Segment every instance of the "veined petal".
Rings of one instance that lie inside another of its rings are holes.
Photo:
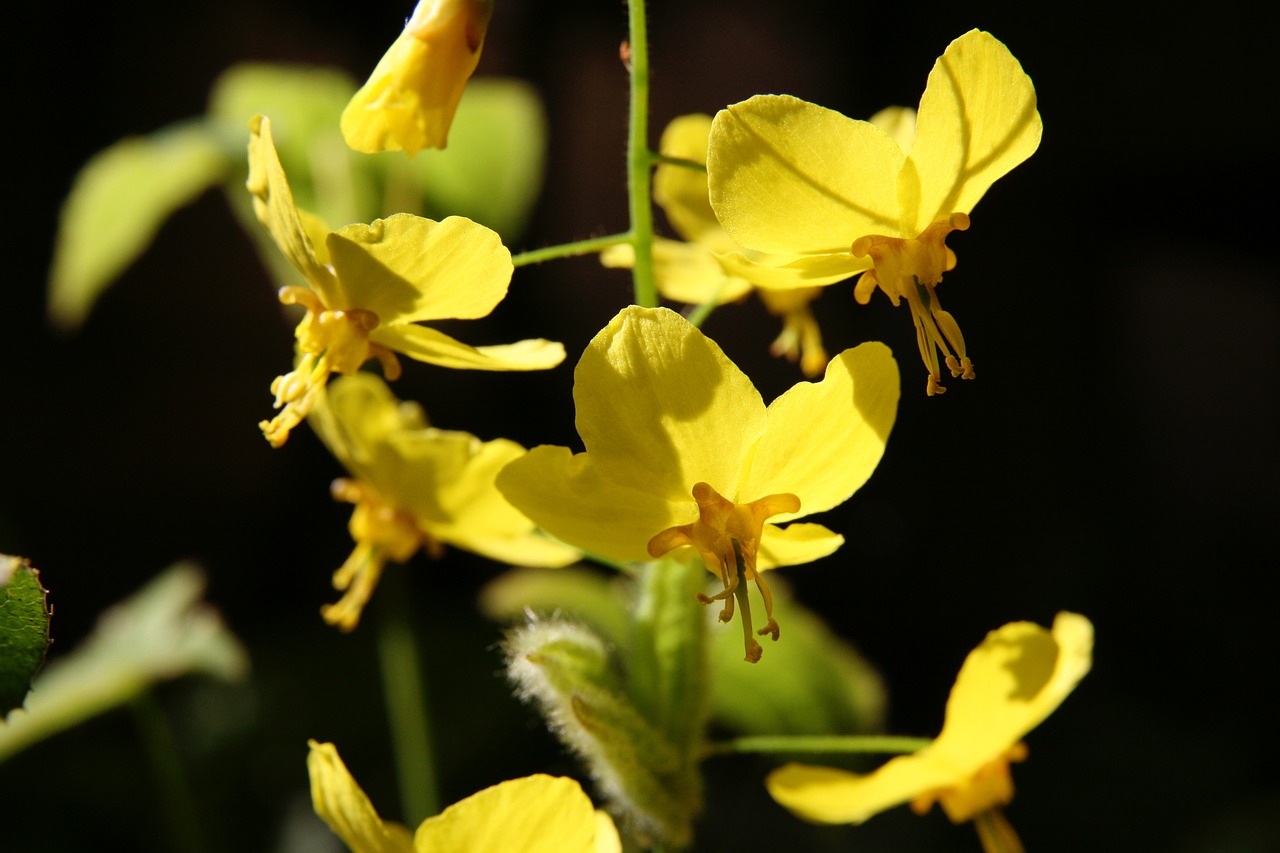
[[[717,345],[679,315],[667,309],[631,307],[622,310],[589,344],[575,371],[574,397],[577,414],[577,429],[595,465],[618,484],[692,506],[691,489],[700,480],[729,491],[738,481],[743,464],[764,425],[764,406],[757,389]],[[661,525],[650,530],[650,536],[669,525]]]
[[[758,95],[720,111],[712,124],[708,165],[711,204],[724,229],[742,246],[756,251],[805,254],[846,254],[853,240],[868,233],[896,233],[899,224],[896,178],[904,159],[902,149],[880,128],[790,96]]]
[[[655,237],[653,245],[654,273],[659,292],[665,298],[690,304],[702,304],[713,299],[719,304],[735,301],[749,294],[752,288],[750,283],[726,273],[714,255],[702,245]],[[634,248],[626,243],[609,247],[599,256],[603,265],[612,268],[631,268],[634,264]]]
[[[568,448],[543,445],[533,449],[504,468],[497,478],[497,486],[510,502],[551,535],[587,552],[621,562],[649,561],[648,542],[655,533],[675,525],[689,523],[697,516],[697,506],[687,498],[673,503],[650,492],[625,486],[603,476],[588,453],[572,454]]]
[[[861,775],[834,768],[789,763],[770,773],[766,779],[766,788],[775,800],[800,817],[818,823],[860,823],[880,812],[912,800],[921,794],[954,783],[955,774],[926,752],[894,758],[871,774]]]
[[[502,371],[521,371],[546,369],[557,366],[564,358],[563,344],[542,339],[528,339],[511,344],[473,347],[431,328],[412,323],[379,325],[370,334],[370,340],[416,360],[456,369],[472,369]]]
[[[874,341],[843,352],[828,364],[823,381],[798,383],[775,400],[768,408],[766,426],[751,464],[738,490],[743,497],[789,491],[800,499],[800,512],[792,516],[779,516],[780,520],[823,511],[843,502],[868,479],[878,463],[895,420],[900,389],[897,366],[888,347]]]
[[[354,853],[415,853],[415,846],[407,829],[397,824],[383,822],[367,797],[346,768],[333,744],[321,742],[309,741],[310,750],[307,761],[314,810]]]
[[[758,551],[757,568],[764,569],[804,564],[832,554],[844,543],[844,537],[819,524],[813,523],[794,523],[785,527],[769,524],[764,525]]]
[[[354,223],[329,236],[327,245],[342,291],[344,303],[330,308],[358,308],[375,312],[383,324],[449,318],[472,319],[487,316],[506,295],[513,271],[509,252],[494,231],[460,216],[437,222],[408,214],[398,214],[368,225]]]
[[[967,656],[947,702],[945,724],[933,748],[954,765],[975,770],[1009,749],[1054,711],[1092,666],[1093,625],[1079,614],[1063,612],[1056,616],[1051,632],[1031,622],[1010,623],[990,633],[980,646]]]
[[[746,280],[757,287],[779,290],[822,286],[841,281],[870,268],[873,264],[870,258],[856,258],[847,252],[843,254],[808,255],[746,253],[737,251],[723,253],[716,256],[722,268],[729,274]]]
[[[969,213],[991,184],[1029,157],[1039,146],[1042,128],[1032,81],[1006,47],[987,32],[972,30],[951,43],[932,69],[920,106],[914,143],[901,175],[899,191],[906,237],[915,237],[939,216],[957,212]]]
[[[654,172],[653,191],[654,201],[662,207],[670,224],[683,239],[693,242],[702,242],[709,236],[711,240],[727,239],[710,205],[706,171],[685,166],[663,163]],[[663,155],[705,165],[713,117],[703,114],[679,116],[668,124],[661,138],[659,150]]]
[[[249,124],[251,135],[248,148],[249,174],[246,185],[253,197],[253,207],[258,220],[266,227],[276,245],[296,269],[326,298],[333,292],[333,274],[317,260],[310,240],[302,223],[274,144],[270,120],[265,116],[254,116]]]
[[[599,832],[597,814],[590,800],[575,780],[539,774],[505,782],[483,790],[449,807],[442,813],[423,822],[415,835],[416,853],[492,853],[496,851],[519,851],[523,853],[614,853],[621,846],[608,844],[609,831]],[[605,844],[598,843],[598,835],[605,835]]]

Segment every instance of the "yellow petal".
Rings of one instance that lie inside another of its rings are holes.
[[[317,260],[311,241],[302,223],[273,141],[270,121],[267,117],[259,115],[250,120],[251,135],[248,149],[249,173],[246,185],[253,197],[253,207],[258,220],[266,227],[276,245],[291,263],[324,298],[329,296],[334,285],[332,272]]]
[[[860,823],[880,812],[912,800],[920,794],[949,784],[955,776],[934,759],[918,754],[893,759],[872,774],[860,775],[834,768],[796,764],[788,764],[770,773],[766,779],[766,786],[771,796],[783,806],[804,819],[821,823]]]
[[[916,132],[916,110],[910,107],[892,106],[883,109],[871,116],[869,121],[886,132],[896,142],[906,155],[910,155]]]
[[[713,123],[708,160],[711,204],[724,228],[741,246],[766,253],[847,254],[853,241],[864,234],[894,232],[898,226],[896,177],[904,158],[901,148],[881,129],[793,97],[759,95],[719,112]]]
[[[785,527],[769,524],[764,525],[760,542],[757,560],[757,568],[764,569],[805,564],[832,554],[844,543],[844,537],[819,524],[811,523],[794,523]]]
[[[1039,145],[1042,129],[1033,83],[1007,48],[988,33],[972,30],[951,43],[932,69],[920,105],[914,144],[900,180],[904,236],[915,237],[940,215],[970,212],[991,184],[1029,157]]]
[[[706,236],[711,235],[712,240],[724,239],[722,229],[710,205],[706,171],[674,164],[660,164],[654,172],[653,200],[662,207],[671,225],[684,240],[703,243]],[[712,124],[712,117],[702,114],[679,116],[668,124],[662,135],[659,150],[661,154],[701,164],[706,164],[709,136]]]
[[[370,340],[416,360],[456,369],[472,369],[502,371],[521,371],[549,369],[563,361],[565,353],[562,344],[542,339],[528,339],[511,344],[473,347],[458,341],[434,329],[411,323],[381,325],[370,332]]]
[[[407,829],[397,824],[383,822],[365,794],[348,771],[333,744],[321,742],[309,741],[310,750],[307,761],[314,810],[354,853],[414,853],[415,847]]]
[[[855,258],[847,252],[840,254],[811,255],[745,253],[741,251],[731,251],[717,255],[718,261],[726,273],[743,279],[758,287],[773,289],[791,289],[821,286],[844,280],[871,267],[872,261],[868,258]]]
[[[630,307],[620,312],[589,344],[575,371],[574,395],[578,431],[595,466],[618,484],[693,506],[690,491],[701,480],[727,492],[738,483],[741,469],[764,424],[764,404],[752,383],[723,353],[718,346],[679,315],[667,309]],[[652,528],[650,536],[666,526]]]
[[[610,844],[606,828],[602,844],[598,839],[597,816],[590,800],[577,783],[570,779],[539,774],[501,783],[481,791],[449,807],[441,814],[424,821],[415,834],[416,853],[496,853],[500,851],[518,851],[522,853],[594,853],[620,850],[618,846]]]
[[[450,217],[438,222],[407,214],[397,214],[369,225],[355,224],[343,228],[328,238],[328,248],[342,291],[343,304],[328,306],[337,309],[357,308],[374,312],[383,324],[450,318],[472,319],[487,316],[505,296],[513,271],[509,252],[495,232],[464,217]]]
[[[823,511],[843,502],[870,477],[881,457],[896,416],[899,393],[898,368],[888,348],[881,343],[867,343],[843,352],[829,363],[823,380],[817,383],[803,382],[795,385],[769,405],[765,430],[738,492],[745,496],[789,492],[800,498],[800,516]]]
[[[379,486],[383,470],[395,469],[394,463],[384,460],[387,437],[398,432],[424,429],[427,425],[425,414],[416,403],[398,401],[383,380],[371,373],[361,372],[332,381],[317,399],[308,417],[308,423],[316,432],[326,446],[353,476],[371,484],[383,495],[387,490]]]
[[[690,304],[703,304],[714,299],[718,304],[734,301],[747,295],[752,288],[750,283],[727,274],[715,257],[708,249],[699,244],[656,238],[653,245],[654,273],[659,292],[665,298]],[[602,265],[612,268],[631,268],[634,264],[634,248],[629,244],[617,244],[600,253]]]
[[[655,533],[672,526],[691,522],[697,515],[696,505],[688,497],[672,502],[650,492],[621,485],[603,476],[586,453],[575,454],[563,447],[539,446],[508,465],[497,477],[498,488],[510,502],[550,534],[587,552],[620,562],[649,561],[648,542]]]

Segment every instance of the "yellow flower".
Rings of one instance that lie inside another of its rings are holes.
[[[260,424],[266,437],[276,448],[285,442],[291,429],[300,423],[332,373],[353,374],[367,359],[378,358],[388,379],[396,379],[401,371],[395,352],[421,361],[458,369],[528,370],[552,368],[565,358],[562,344],[539,339],[498,346],[472,347],[418,323],[425,320],[486,317],[505,296],[513,270],[509,252],[496,233],[463,217],[451,217],[438,222],[402,213],[370,224],[351,224],[332,234],[296,207],[273,142],[269,120],[259,115],[251,123],[249,190],[253,194],[255,212],[287,259],[304,277],[308,285],[285,287],[280,292],[281,303],[302,305],[308,312],[295,331],[300,358],[294,370],[272,382],[276,408],[285,407],[274,419]]]
[[[517,853],[621,853],[621,842],[610,816],[593,808],[590,800],[575,780],[539,774],[503,782],[465,798],[423,822],[412,836],[406,826],[382,821],[366,795],[346,768],[333,744],[311,741],[307,760],[314,810],[354,853],[495,853],[502,850]]]
[[[399,402],[381,379],[363,371],[332,383],[325,394],[319,395],[308,420],[327,447],[356,479],[334,481],[334,498],[356,504],[348,527],[357,547],[333,577],[334,588],[346,592],[339,602],[321,609],[325,620],[347,631],[354,629],[388,559],[403,563],[421,548],[432,557],[442,557],[444,545],[452,545],[500,561],[524,566],[561,567],[579,559],[579,552],[539,534],[532,522],[508,503],[493,484],[501,468],[526,452],[521,445],[503,438],[485,442],[467,433],[430,428],[419,405]]]
[[[896,306],[904,297],[911,310],[921,356],[929,372],[927,393],[942,393],[939,355],[954,377],[973,378],[973,368],[956,320],[941,308],[934,288],[955,264],[955,254],[944,244],[949,232],[969,228],[969,213],[989,187],[1037,150],[1042,128],[1031,80],[1005,46],[987,33],[973,30],[952,42],[931,71],[913,128],[901,110],[882,115],[877,123],[852,120],[838,113],[789,96],[757,96],[721,111],[713,123],[708,161],[711,203],[727,234],[743,246],[772,256],[761,259],[738,254],[725,263],[756,264],[778,286],[813,286],[832,283],[864,270],[854,295],[864,305],[878,286]]]
[[[341,116],[341,130],[349,147],[364,153],[402,150],[412,156],[423,148],[446,148],[448,132],[467,83],[478,64],[492,9],[492,0],[420,0],[402,32],[380,61],[363,87],[355,94]]]
[[[948,700],[943,730],[932,744],[916,753],[895,758],[867,776],[830,768],[791,764],[772,772],[765,783],[774,799],[801,817],[820,823],[860,823],[883,810],[909,802],[916,813],[924,814],[936,800],[954,823],[977,819],[980,833],[999,832],[1006,843],[1017,840],[998,810],[1013,798],[1009,763],[1023,760],[1027,753],[1021,739],[1056,709],[1092,666],[1093,626],[1084,616],[1063,612],[1056,616],[1051,632],[1030,622],[1010,623],[992,633],[966,658]]]
[[[869,478],[880,458],[895,418],[899,391],[897,368],[886,346],[871,342],[833,358],[821,383],[798,383],[766,408],[757,389],[713,342],[673,311],[632,306],[623,310],[590,343],[576,367],[574,391],[578,430],[587,452],[575,454],[565,447],[541,446],[507,466],[498,478],[498,487],[509,500],[549,533],[586,551],[618,562],[643,561],[684,546],[692,547],[725,588],[714,598],[725,602],[721,620],[732,618],[735,596],[742,609],[747,660],[758,660],[761,651],[753,636],[745,581],[755,581],[765,602],[767,623],[758,633],[777,636],[768,589],[759,570],[803,563],[831,554],[844,540],[823,526],[809,523],[780,527],[776,524],[829,509],[843,502]]]

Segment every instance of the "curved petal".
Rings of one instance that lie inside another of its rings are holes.
[[[407,829],[397,824],[383,822],[367,797],[346,768],[333,744],[316,742],[312,739],[307,761],[313,805],[316,812],[354,853],[415,853],[415,848]]]
[[[380,485],[382,467],[379,463],[379,449],[390,435],[405,431],[424,429],[427,425],[425,415],[416,403],[399,401],[381,378],[371,373],[360,372],[332,381],[317,398],[308,416],[308,422],[324,444],[352,475],[371,484],[389,499],[394,500]]]
[[[932,69],[920,106],[914,143],[900,178],[899,192],[904,227],[911,226],[903,236],[915,237],[939,216],[957,212],[969,213],[991,184],[1029,157],[1038,147],[1043,130],[1032,82],[1008,48],[988,33],[973,29],[951,43]]]
[[[757,568],[765,569],[804,564],[832,554],[844,543],[844,537],[819,524],[811,523],[796,523],[783,527],[767,524],[763,527],[757,558]]]
[[[710,205],[706,171],[674,164],[662,163],[655,170],[653,182],[653,199],[662,208],[670,224],[683,239],[694,242],[703,242],[708,236],[712,241],[727,239]],[[704,114],[692,114],[678,117],[669,123],[662,134],[659,150],[663,155],[702,164],[706,164],[712,117]]]
[[[587,552],[620,562],[646,561],[650,559],[647,549],[649,539],[666,528],[691,522],[697,515],[696,505],[690,498],[673,504],[649,492],[625,486],[603,477],[590,454],[572,454],[567,448],[544,445],[533,449],[504,468],[497,478],[497,486],[511,503],[551,535]]]
[[[590,800],[575,780],[539,774],[493,785],[452,805],[442,813],[423,822],[415,834],[416,853],[491,853],[495,851],[520,851],[524,853],[596,853],[610,848],[598,846],[596,813]]]
[[[904,803],[932,790],[949,785],[955,781],[956,775],[927,751],[894,758],[871,774],[861,775],[834,768],[789,763],[769,774],[765,784],[770,794],[777,802],[804,819],[821,823],[860,823],[880,812]]]
[[[620,312],[589,344],[575,371],[574,395],[578,431],[595,466],[618,484],[693,506],[691,487],[702,480],[727,493],[739,479],[741,468],[764,423],[764,403],[748,378],[723,353],[718,346],[678,314],[664,308],[650,309],[631,306]]]
[[[725,230],[740,244],[756,251],[805,254],[847,253],[854,240],[866,234],[896,234],[899,223],[896,178],[904,159],[902,149],[882,130],[869,123],[853,120],[839,113],[790,96],[759,95],[720,111],[712,124],[708,162],[711,205]]]
[[[702,245],[660,238],[656,238],[653,244],[654,274],[658,290],[664,298],[689,304],[702,304],[714,299],[719,304],[738,300],[750,293],[752,287],[750,283],[728,275],[713,254]],[[608,268],[631,268],[634,264],[634,248],[628,244],[616,244],[600,254],[601,263]]]
[[[874,341],[843,352],[829,363],[823,380],[817,383],[800,382],[776,399],[768,408],[766,426],[751,465],[738,489],[744,499],[780,492],[791,492],[800,498],[800,512],[792,516],[778,516],[778,521],[822,511],[842,503],[870,477],[880,459],[895,419],[900,389],[898,370],[889,348]]]
[[[416,360],[456,369],[472,369],[502,371],[521,371],[549,369],[563,361],[565,353],[562,344],[542,339],[528,339],[511,344],[475,347],[464,344],[437,330],[411,323],[378,326],[370,334],[370,340]]]
[[[342,304],[330,308],[357,308],[375,312],[383,324],[425,321],[446,318],[472,319],[487,316],[506,295],[513,271],[509,252],[495,232],[464,217],[449,217],[440,222],[402,213],[369,224],[351,224],[330,235],[326,243],[342,294]]]
[[[779,290],[823,286],[841,281],[870,268],[873,262],[869,257],[855,258],[846,251],[838,254],[800,256],[789,254],[770,254],[727,252],[716,256],[722,268],[729,274],[746,280],[758,287]]]
[[[975,771],[1008,750],[1057,708],[1092,666],[1093,625],[1078,613],[1058,613],[1051,632],[1031,622],[1013,622],[991,632],[964,662],[948,700],[944,728],[933,747],[952,764]]]

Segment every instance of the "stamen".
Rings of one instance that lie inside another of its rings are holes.
[[[974,825],[985,853],[1026,853],[1018,836],[1000,808],[994,808],[977,816],[974,821]]]

